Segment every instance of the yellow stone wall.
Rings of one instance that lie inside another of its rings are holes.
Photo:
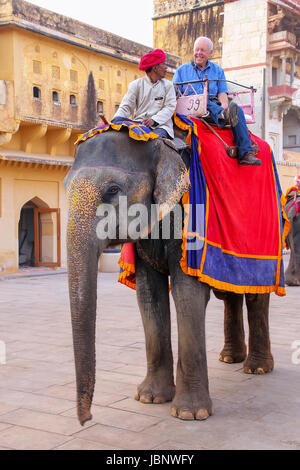
[[[294,185],[294,179],[296,175],[300,176],[300,153],[296,152],[290,151],[285,150],[283,155],[285,160],[283,161],[277,162],[277,168],[283,193],[285,194],[290,187]]]
[[[16,30],[0,34],[0,49],[5,67],[0,69],[0,80],[4,80],[7,86],[14,87],[14,97],[10,94],[7,98],[10,102],[10,107],[14,106],[14,118],[21,121],[20,132],[16,133],[6,148],[11,149],[22,149],[22,139],[26,141],[26,135],[30,130],[30,125],[25,123],[26,118],[40,120],[52,121],[51,131],[56,128],[55,123],[64,123],[78,129],[86,127],[87,84],[89,72],[93,73],[96,90],[96,99],[103,102],[104,112],[107,119],[111,119],[115,112],[115,108],[119,104],[131,81],[143,75],[138,69],[138,65],[112,58],[104,55],[92,53],[85,49],[77,48],[59,41],[33,35],[30,31]],[[50,137],[49,132],[45,131],[45,135],[36,139],[30,151],[34,153],[46,153]],[[0,114],[0,132],[8,131],[7,120],[8,102],[5,106],[1,105],[7,111]],[[57,154],[66,155],[73,153],[69,140],[65,145],[61,145],[57,150]],[[52,91],[58,91],[60,100],[59,104],[52,103]],[[40,98],[33,98],[33,87],[38,87],[40,91]],[[77,106],[70,106],[70,94],[76,97]]]
[[[30,32],[15,32],[14,48],[16,61],[25,73],[15,77],[16,94],[19,98],[16,103],[16,114],[26,114],[39,117],[84,125],[85,121],[88,76],[91,71],[94,77],[97,99],[104,102],[104,112],[109,120],[113,115],[115,107],[120,101],[128,86],[129,82],[142,75],[136,64],[132,64],[103,55],[94,53],[84,49],[46,38],[35,39]],[[32,98],[32,88],[35,85],[41,88],[41,104]],[[60,96],[60,105],[52,104],[52,91],[57,91]],[[69,98],[71,94],[76,96],[78,107],[74,110],[70,105]]]
[[[49,208],[60,208],[61,216],[61,237],[65,237],[66,229],[66,221],[67,205],[63,183],[66,171],[62,169],[54,169],[46,171],[39,166],[35,168],[12,162],[8,163],[0,160],[0,231],[1,235],[0,256],[0,274],[7,274],[15,272],[18,268],[18,254],[19,250],[18,227],[21,209],[26,202],[33,201],[38,207]],[[64,247],[64,242],[65,238],[62,238],[62,255],[61,262],[62,266],[66,266],[66,251]]]
[[[13,32],[0,28],[0,57],[6,59],[1,61],[1,80],[13,80],[14,66],[13,41]]]
[[[200,2],[200,6],[203,5],[203,8],[199,8],[199,2],[189,2],[192,9],[184,8],[181,0],[170,2],[155,0],[155,10],[153,22],[153,36],[154,46],[181,57],[183,63],[187,62],[193,59],[193,47],[195,39],[200,36],[205,36],[210,37],[214,44],[213,60],[218,63],[222,56],[222,42],[223,18],[224,5],[214,2],[204,1]],[[166,4],[165,10],[159,15],[161,4]]]
[[[284,161],[283,163],[277,163],[277,169],[279,176],[280,181],[282,190],[283,193],[286,194],[287,190],[294,185],[294,179],[297,174],[297,168],[294,166],[288,166],[284,165]]]

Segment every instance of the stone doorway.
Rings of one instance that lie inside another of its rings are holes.
[[[23,267],[34,266],[34,245],[35,241],[34,236],[34,209],[38,207],[31,200],[23,206],[21,210],[18,228],[19,250],[19,267]]]
[[[60,230],[60,211],[56,208],[51,209],[42,201],[37,198],[34,198],[24,204],[21,210],[18,229],[19,237],[19,267],[37,267],[41,266],[50,267],[58,267],[61,263]]]

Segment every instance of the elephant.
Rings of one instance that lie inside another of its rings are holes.
[[[295,192],[293,192],[292,197],[285,206],[285,211],[288,217],[290,224],[290,231],[287,239],[287,243],[290,249],[290,257],[288,266],[285,272],[285,281],[287,285],[292,286],[300,286],[300,216],[299,212],[300,206],[300,196],[299,192],[294,205],[292,202]],[[298,205],[298,210],[296,205],[296,204]]]
[[[95,136],[79,144],[77,148],[73,165],[65,179],[65,185],[69,200],[69,210],[67,231],[68,275],[77,389],[77,414],[81,425],[92,418],[91,409],[95,380],[95,332],[98,258],[106,247],[128,242],[135,242],[136,293],[145,333],[147,368],[146,377],[138,387],[135,398],[143,403],[163,403],[171,400],[171,415],[184,420],[204,420],[214,412],[209,392],[205,339],[205,313],[211,290],[209,286],[184,273],[180,266],[182,240],[172,236],[167,239],[153,239],[144,235],[154,229],[151,220],[145,220],[139,238],[124,233],[122,226],[133,221],[129,211],[125,214],[120,205],[121,197],[126,195],[129,207],[133,204],[141,204],[150,212],[151,205],[155,203],[158,208],[158,220],[163,219],[188,189],[190,184],[187,169],[180,155],[161,139],[144,142],[132,140],[126,131],[115,132],[109,131]],[[239,362],[245,359],[244,372],[261,373],[272,371],[273,359],[270,348],[268,318],[269,294],[245,295],[249,320],[249,349],[247,357],[242,317],[243,295],[220,292],[216,294],[225,301],[225,344],[219,358],[226,362]],[[169,277],[177,315],[178,331],[178,358],[175,387],[170,329]],[[107,238],[96,236],[99,225],[106,218],[98,213],[104,204],[108,204],[115,209],[116,231],[108,234]]]

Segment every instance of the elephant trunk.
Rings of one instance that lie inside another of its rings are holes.
[[[95,379],[95,336],[96,314],[98,261],[102,247],[98,248],[100,243],[96,236],[96,214],[98,198],[96,192],[97,188],[86,181],[83,183],[74,185],[69,194],[70,205],[67,232],[67,242],[69,289],[72,325],[76,375],[77,393],[77,408],[78,418],[82,426],[88,420],[92,418],[90,411],[94,391]]]

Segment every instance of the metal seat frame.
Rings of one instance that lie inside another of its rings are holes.
[[[244,112],[247,124],[251,124],[255,123],[254,94],[257,90],[252,86],[249,87],[229,80],[204,78],[204,79],[195,80],[187,82],[178,82],[174,83],[177,93],[177,101],[176,112],[185,115],[191,115],[197,117],[205,117],[209,114],[207,111],[207,104],[209,85],[209,81],[225,81],[247,89],[247,91],[240,91],[228,93],[228,96],[233,99],[237,98],[237,102]],[[203,83],[203,93],[198,95],[193,86],[196,83]],[[246,104],[242,103],[239,95],[246,94],[250,95],[250,103]],[[184,93],[180,92],[179,85],[187,85]],[[195,93],[190,95],[185,95],[190,88]]]

